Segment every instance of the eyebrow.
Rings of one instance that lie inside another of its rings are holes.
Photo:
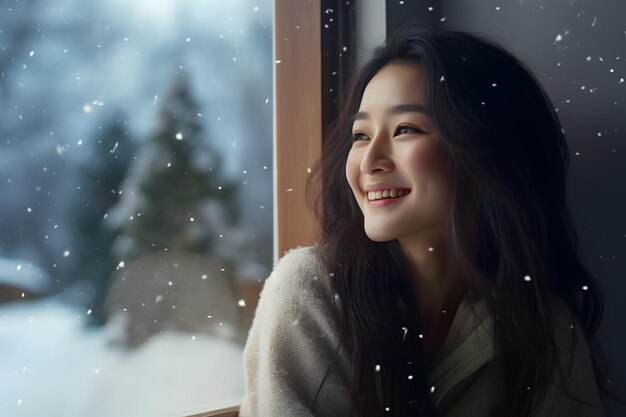
[[[422,113],[426,115],[430,115],[423,104],[401,104],[391,108],[387,111],[387,115],[395,115],[405,113]],[[369,113],[365,112],[357,112],[351,117],[351,121],[362,120],[369,120],[370,118]]]

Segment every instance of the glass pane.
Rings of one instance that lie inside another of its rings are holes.
[[[244,394],[242,352],[261,282],[268,274],[272,264],[272,0],[139,0],[135,1],[33,0],[0,0],[0,231],[0,416],[181,416],[236,405]]]

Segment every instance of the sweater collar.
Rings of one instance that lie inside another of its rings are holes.
[[[449,330],[431,366],[429,378],[430,385],[434,386],[433,401],[435,405],[439,404],[448,392],[457,384],[475,372],[494,358],[492,322],[485,300],[480,300],[472,304],[466,296],[460,303]]]

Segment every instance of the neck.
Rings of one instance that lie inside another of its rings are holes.
[[[444,240],[431,233],[431,235],[411,236],[398,241],[407,260],[412,277],[412,283],[419,309],[420,318],[425,329],[436,327],[445,322],[450,322],[464,294],[462,281],[454,263],[450,262],[448,246]]]

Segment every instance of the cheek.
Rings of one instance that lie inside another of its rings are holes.
[[[410,167],[411,172],[418,180],[423,181],[433,180],[443,176],[447,176],[449,164],[447,155],[441,147],[435,144],[426,144],[413,152],[406,153],[405,166]]]

